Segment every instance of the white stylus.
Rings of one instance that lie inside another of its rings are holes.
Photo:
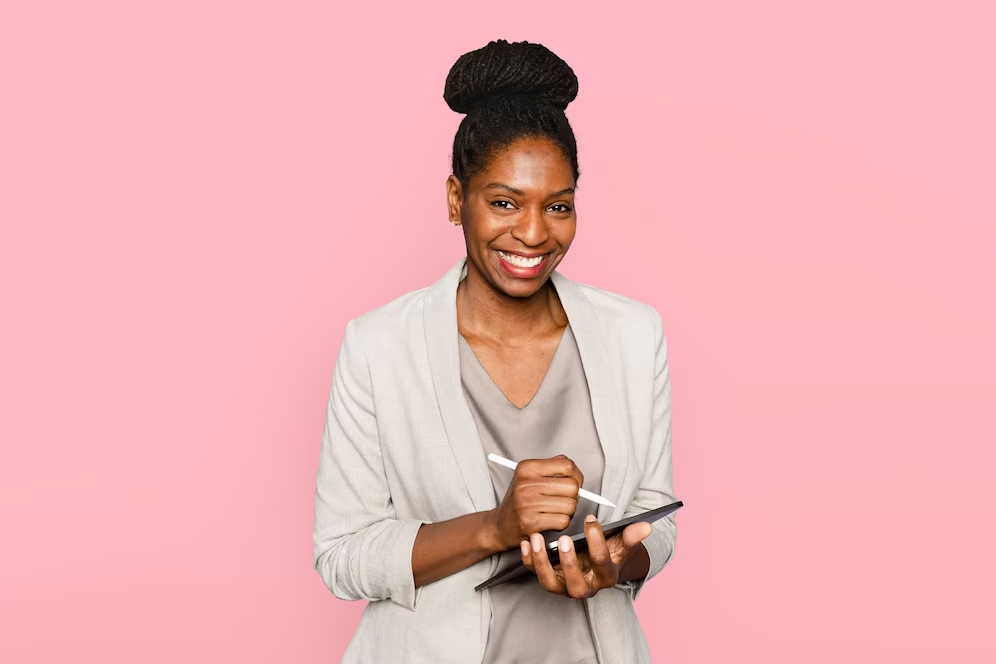
[[[593,493],[582,488],[579,491],[578,495],[593,502],[615,508],[615,504],[600,495]],[[504,458],[495,454],[489,454],[488,459],[493,462],[505,467],[513,470],[517,467],[517,463]]]

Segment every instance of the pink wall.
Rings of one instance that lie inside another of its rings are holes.
[[[314,471],[334,357],[347,319],[438,278],[463,248],[443,206],[450,142],[459,119],[441,100],[444,77],[457,56],[494,38],[539,40],[566,58],[581,77],[581,94],[568,111],[580,140],[579,237],[562,270],[572,278],[647,300],[662,312],[672,352],[675,482],[682,500],[677,557],[637,603],[656,660],[670,662],[996,662],[993,628],[996,326],[996,95],[996,13],[988,2],[760,2],[578,3],[365,3],[271,2],[5,2],[0,9],[0,330],[0,533],[0,662],[334,662],[341,656],[363,606],[334,600],[310,567]]]

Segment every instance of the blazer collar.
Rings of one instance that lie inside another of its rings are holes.
[[[460,372],[456,302],[457,287],[466,273],[466,258],[459,261],[437,282],[426,290],[423,314],[424,330],[433,384],[447,436],[466,488],[477,511],[492,509],[497,505],[487,461],[473,417],[464,397]],[[626,507],[618,504],[627,464],[628,437],[612,369],[596,311],[578,286],[555,270],[551,278],[568,318],[577,343],[589,389],[595,425],[605,462],[600,494],[617,504],[616,508],[599,505],[597,513],[599,520],[604,523],[621,518]]]

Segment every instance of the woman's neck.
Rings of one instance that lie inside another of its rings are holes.
[[[513,298],[497,291],[480,275],[469,270],[466,278],[459,284],[457,292],[457,315],[459,331],[466,337],[472,336],[507,347],[524,346],[540,338],[544,338],[565,328],[568,320],[552,282],[548,280],[534,295],[524,298]]]

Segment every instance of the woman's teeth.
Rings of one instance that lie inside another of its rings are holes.
[[[545,254],[540,256],[529,258],[524,257],[513,254],[508,254],[501,251],[497,251],[498,255],[507,262],[518,267],[529,268],[539,265],[545,259]]]

